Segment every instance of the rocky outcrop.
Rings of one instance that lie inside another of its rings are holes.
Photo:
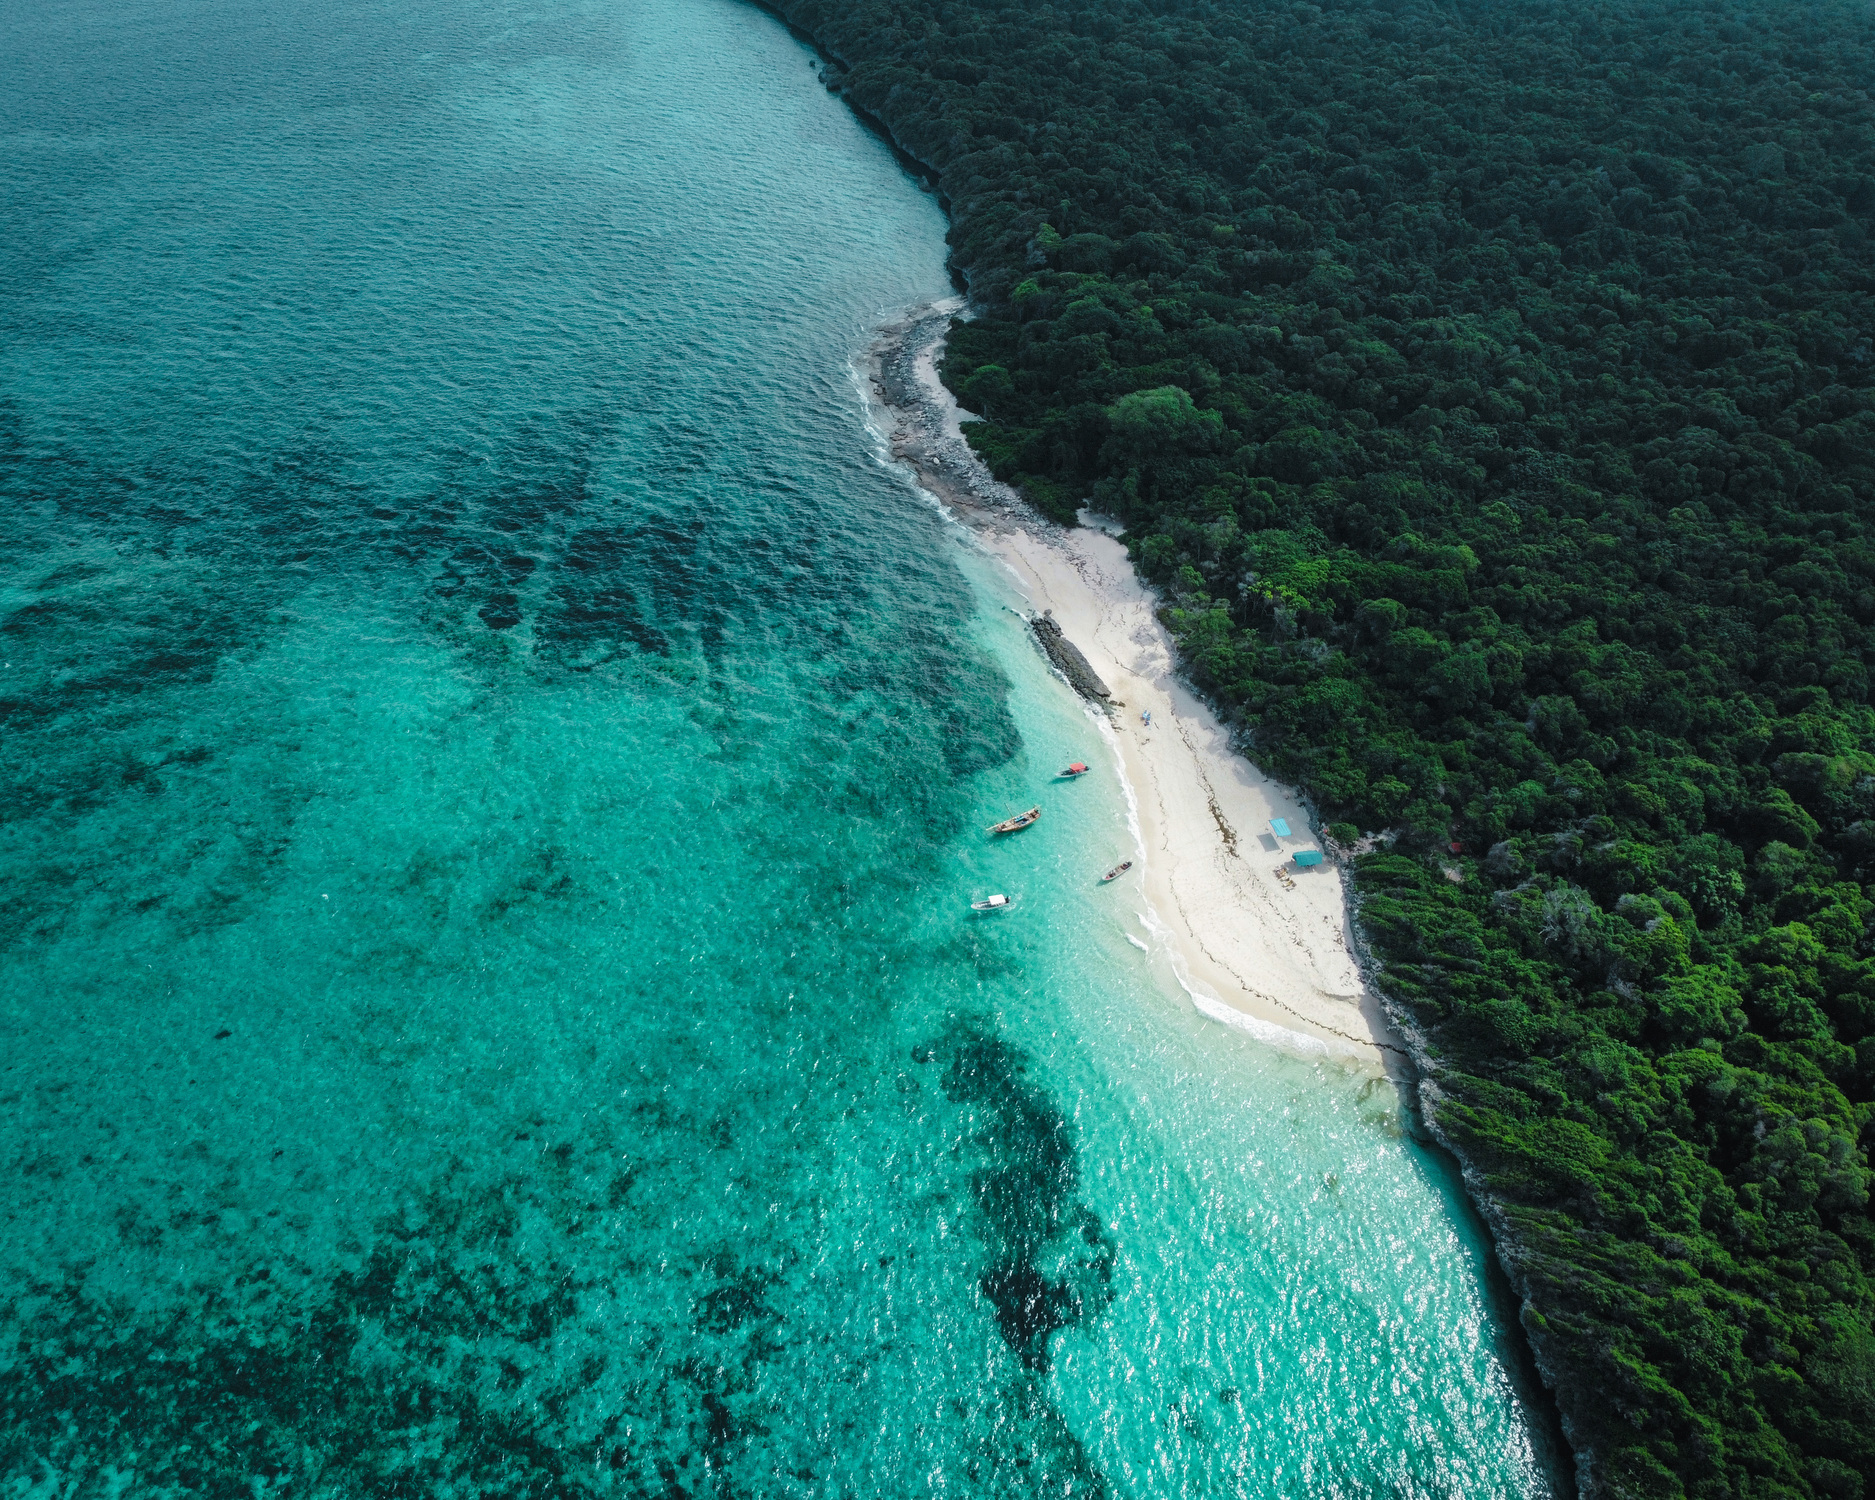
[[[1111,702],[1111,693],[1091,667],[1078,647],[1066,638],[1051,612],[1045,611],[1030,621],[1034,634],[1051,661],[1082,697],[1105,704]]]

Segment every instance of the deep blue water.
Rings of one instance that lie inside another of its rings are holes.
[[[10,1495],[1548,1495],[1550,1485],[1480,1238],[1443,1167],[1414,1144],[1388,1087],[1269,1051],[1194,1014],[1124,893],[1089,881],[1129,847],[1124,801],[1093,725],[1030,648],[993,571],[878,456],[852,366],[880,323],[947,290],[940,211],[814,79],[812,56],[764,14],[726,0],[403,2],[0,0],[0,1200],[0,1474]],[[1007,846],[986,847],[983,824],[1042,797],[1055,815]],[[1008,917],[973,923],[966,901],[991,889],[1022,897]],[[1060,790],[1046,774],[1079,753],[1099,774]]]

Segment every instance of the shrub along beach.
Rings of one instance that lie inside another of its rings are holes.
[[[1342,841],[1384,836],[1354,867],[1354,892],[1382,991],[1420,1054],[1428,1119],[1468,1165],[1591,1495],[1862,1496],[1875,1462],[1875,1358],[1866,1141],[1875,1089],[1875,970],[1868,930],[1875,865],[1875,719],[1867,705],[1875,570],[1867,523],[1875,486],[1873,19],[1865,6],[993,4],[991,0],[785,0],[779,9],[836,61],[829,80],[937,175],[977,317],[953,328],[943,377],[980,421],[965,430],[995,474],[1063,523],[1085,502],[1122,520],[1135,566],[1160,589],[1186,668],[1271,772],[1304,788]]]

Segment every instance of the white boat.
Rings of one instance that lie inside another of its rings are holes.
[[[987,912],[1005,909],[1013,904],[1012,898],[1003,894],[994,894],[983,900],[971,902],[971,910],[977,912]]]

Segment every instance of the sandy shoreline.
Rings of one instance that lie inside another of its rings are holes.
[[[958,409],[935,375],[944,333],[959,304],[947,301],[884,331],[869,360],[869,391],[893,454],[1009,571],[1033,612],[1049,610],[1122,706],[1102,718],[1138,821],[1148,916],[1194,1004],[1207,1015],[1290,1051],[1403,1076],[1407,1057],[1353,959],[1341,872],[1333,863],[1298,871],[1289,860],[1295,849],[1320,847],[1299,798],[1232,751],[1226,730],[1176,675],[1172,644],[1120,543],[1085,512],[1090,527],[1067,529],[1049,523],[988,474],[960,435]],[[1271,818],[1284,818],[1296,836],[1280,840],[1269,831]]]

